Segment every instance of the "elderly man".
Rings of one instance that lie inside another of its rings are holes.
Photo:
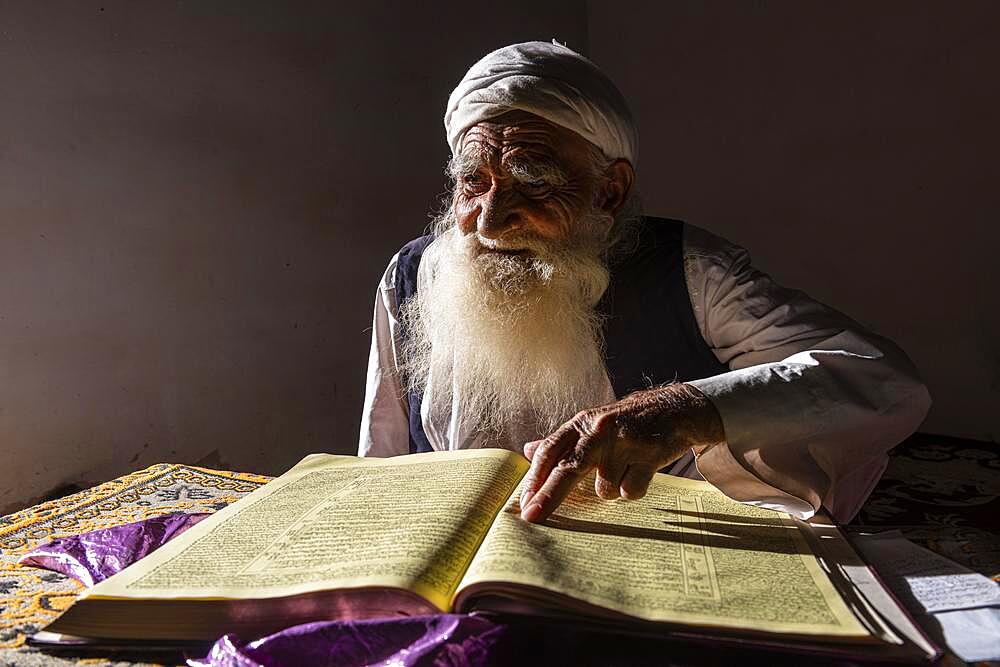
[[[475,63],[451,95],[445,119],[454,185],[450,207],[435,221],[432,232],[405,245],[391,260],[377,291],[367,390],[360,436],[359,455],[389,456],[424,451],[487,447],[521,449],[533,461],[521,495],[522,516],[529,521],[543,521],[585,475],[596,469],[595,493],[605,499],[641,497],[656,470],[709,481],[731,498],[809,518],[822,506],[843,522],[855,514],[885,469],[887,451],[916,428],[929,408],[928,394],[902,350],[828,307],[780,285],[752,266],[746,251],[693,225],[641,215],[635,192],[637,132],[626,103],[612,82],[591,61],[556,43],[532,42],[501,48]]]

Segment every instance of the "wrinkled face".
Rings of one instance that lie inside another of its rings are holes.
[[[453,208],[460,234],[467,236],[476,232],[489,251],[510,254],[530,252],[521,239],[535,238],[550,245],[559,246],[574,243],[576,222],[595,206],[600,179],[594,176],[594,148],[580,136],[528,113],[512,112],[474,126],[466,133],[460,151],[452,161],[452,174],[456,181]],[[609,228],[613,218],[609,215],[607,221]]]

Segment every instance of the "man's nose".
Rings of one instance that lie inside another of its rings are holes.
[[[486,193],[481,201],[480,211],[477,221],[477,232],[485,238],[496,239],[522,228],[523,218],[516,201],[516,195],[508,190],[494,187],[490,192]]]

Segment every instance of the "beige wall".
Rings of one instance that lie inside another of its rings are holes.
[[[441,122],[446,96],[471,62],[490,48],[512,41],[557,37],[579,46],[586,42],[585,13],[579,3],[551,2],[442,3],[433,12],[413,3],[283,2],[175,3],[115,0],[38,3],[25,0],[0,6],[0,514],[65,484],[97,482],[160,461],[198,462],[276,474],[310,451],[355,451],[375,284],[392,252],[419,233],[445,184],[442,170],[447,153]]]
[[[1000,128],[1000,89],[996,82],[1000,58],[1000,4],[993,2],[782,2],[588,3],[591,56],[619,83],[640,123],[640,180],[648,211],[686,219],[748,246],[761,267],[898,341],[917,363],[934,397],[934,407],[922,430],[984,440],[1000,439]]]

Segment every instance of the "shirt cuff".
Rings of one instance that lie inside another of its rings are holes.
[[[778,457],[782,464],[776,469],[773,464],[761,458],[761,438],[765,437],[772,442],[794,441],[797,434],[783,432],[781,420],[759,409],[759,401],[752,400],[750,388],[765,384],[770,369],[751,367],[687,382],[709,398],[721,417],[727,441],[704,450],[696,459],[696,464],[703,477],[730,498],[749,504],[786,512],[803,520],[814,515],[822,501],[815,489],[821,488],[822,473],[811,459],[803,459],[801,447],[783,447]],[[810,406],[802,404],[800,397],[786,396],[782,402],[782,410],[794,414],[807,412]]]
[[[816,509],[808,502],[781,490],[763,481],[741,465],[732,454],[726,443],[721,443],[707,449],[695,458],[697,469],[704,478],[729,498],[747,504],[773,510],[785,512],[799,519],[808,519],[816,513]]]

